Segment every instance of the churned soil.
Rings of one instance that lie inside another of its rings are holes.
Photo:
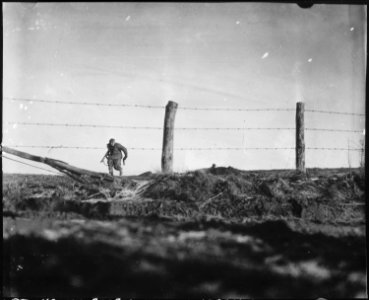
[[[4,174],[3,182],[3,295],[10,297],[28,296],[53,297],[91,296],[162,297],[204,297],[239,298],[260,297],[264,298],[287,297],[309,298],[366,297],[365,200],[365,179],[361,169],[309,169],[305,175],[291,170],[245,171],[230,168],[212,168],[172,175],[146,173],[138,176],[117,178],[112,186],[91,189],[63,176]]]

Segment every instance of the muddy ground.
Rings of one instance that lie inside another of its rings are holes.
[[[3,295],[13,297],[23,296],[58,297],[82,296],[169,297],[274,298],[279,297],[308,298],[329,298],[366,297],[365,192],[364,176],[362,170],[332,169],[326,170],[310,169],[306,175],[290,171],[243,171],[231,168],[211,168],[182,174],[165,175],[148,173],[116,180],[113,186],[96,189],[83,186],[66,177],[37,175],[5,175],[3,181]]]

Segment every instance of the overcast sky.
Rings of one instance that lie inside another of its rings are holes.
[[[304,101],[306,109],[365,113],[366,13],[363,6],[333,5],[315,5],[309,9],[303,9],[294,4],[237,3],[4,3],[3,8],[3,97],[67,101],[165,106],[169,99],[179,103],[175,127],[295,127],[295,111],[246,112],[242,111],[203,111],[181,110],[181,107],[236,108],[295,108],[297,101]],[[140,130],[113,128],[58,127],[14,125],[7,122],[68,123],[107,125],[163,127],[164,109],[153,109],[51,104],[3,99],[3,145],[22,145],[104,147],[111,136],[128,148],[129,156],[124,172],[130,174],[160,170],[161,150],[135,150],[131,148],[162,148],[162,129]],[[277,169],[294,168],[295,158],[293,150],[250,150],[174,151],[174,170],[179,171],[208,167],[214,163],[219,166],[231,166],[242,169]],[[176,130],[174,148],[231,147],[295,147],[295,130],[244,130],[232,131]],[[325,128],[361,131],[358,133],[306,131],[306,147],[359,148],[365,125],[365,117],[305,112],[305,124],[306,128]],[[38,155],[59,159],[80,167],[104,172],[108,169],[99,162],[105,150],[17,148]],[[306,150],[306,167],[354,167],[360,164],[360,153],[355,151]],[[37,173],[42,171],[4,160],[3,172]]]

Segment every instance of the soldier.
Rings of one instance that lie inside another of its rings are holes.
[[[120,144],[115,142],[115,139],[111,138],[108,143],[107,146],[108,150],[101,160],[101,163],[103,163],[105,158],[107,158],[108,162],[109,174],[113,176],[113,167],[115,168],[114,169],[119,171],[119,176],[122,176],[122,166],[121,168],[122,152],[123,152],[125,156],[124,155],[123,161],[123,165],[125,165],[125,160],[126,160],[128,156],[127,149],[123,146]]]

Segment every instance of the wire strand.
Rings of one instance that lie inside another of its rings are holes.
[[[181,110],[203,111],[233,111],[252,112],[259,112],[278,111],[286,111],[290,112],[291,111],[295,111],[295,109],[289,108],[241,108],[231,108],[213,107],[215,108],[209,107],[183,107],[179,106],[178,109]]]
[[[330,150],[347,151],[362,151],[365,149],[359,148],[333,148],[335,147],[331,148],[317,147],[308,147],[304,149],[311,150]]]
[[[75,105],[101,106],[112,107],[124,107],[156,109],[162,109],[166,106],[152,105],[145,105],[129,104],[107,103],[88,102],[66,101],[53,100],[39,99],[15,98],[9,97],[4,97],[4,99],[12,101],[23,102],[33,102],[54,104]],[[178,109],[183,110],[188,110],[211,111],[251,111],[255,112],[262,111],[293,111],[293,109],[274,108],[266,109],[259,109],[237,108],[215,108],[207,107],[209,108],[203,107],[205,108],[197,107],[178,107]]]
[[[162,109],[166,106],[154,105],[146,105],[128,104],[108,103],[88,102],[68,101],[52,100],[40,99],[36,99],[8,97],[4,97],[5,100],[14,101],[31,102],[46,103],[53,104],[76,105],[100,106],[115,107],[126,107],[139,108],[158,109]],[[183,107],[179,106],[178,109],[181,110],[187,110],[210,111],[250,111],[254,112],[269,111],[294,111],[294,109],[286,108],[273,108],[259,109],[237,108],[223,108],[201,107]]]
[[[190,150],[201,151],[224,150],[294,150],[296,147],[206,147],[202,148],[190,147],[180,147],[178,148],[174,148],[174,150],[179,150],[179,151],[183,150],[187,151]],[[39,145],[41,146],[33,145],[11,145],[8,147],[21,148],[35,148],[70,149],[98,150],[107,149],[103,147],[95,147],[73,146],[51,146]],[[347,150],[354,151],[363,151],[363,148],[352,148],[322,147],[306,147],[305,150],[338,150],[349,151]],[[131,147],[128,149],[135,150],[162,150],[162,148],[155,148],[135,147]]]
[[[38,99],[16,98],[8,97],[4,97],[4,99],[12,101],[32,102],[47,103],[59,104],[78,105],[98,106],[117,107],[126,107],[139,108],[158,109],[162,109],[166,107],[164,106],[152,105],[145,105],[129,104],[107,103],[88,102],[66,101],[52,100]]]
[[[138,126],[130,126],[110,125],[82,124],[60,123],[49,123],[27,122],[7,122],[7,124],[12,125],[38,126],[47,126],[80,127],[103,128],[118,128],[138,130],[162,130],[162,127]],[[227,131],[260,130],[295,130],[295,127],[174,127],[173,129],[177,130],[186,131],[192,130],[219,131],[223,130]],[[305,128],[306,131],[315,131],[338,132],[344,132],[361,133],[364,131],[358,130],[335,129],[319,128]]]
[[[58,123],[50,123],[28,122],[7,122],[7,124],[12,125],[38,126],[52,126],[75,127],[85,127],[100,128],[98,127],[105,128],[114,128],[135,129],[144,129],[163,130],[163,127],[138,126],[132,126],[110,125],[106,125],[84,124]],[[179,130],[293,130],[296,128],[289,127],[285,128],[279,127],[252,127],[211,127],[175,127],[172,129]]]
[[[319,110],[309,109],[305,109],[305,112],[319,113],[330,114],[344,115],[361,116],[365,116],[365,114],[356,113],[346,112],[329,111]]]
[[[84,102],[72,101],[49,100],[45,99],[31,99],[27,98],[7,97],[2,98],[11,101],[20,101],[44,103],[56,104],[73,105],[82,105],[106,107],[128,107],[135,108],[158,109],[162,109],[166,107],[162,105],[145,105],[137,104],[115,103]],[[181,110],[204,111],[232,111],[253,112],[284,111],[291,112],[296,110],[292,108],[251,108],[213,107],[186,107],[179,106],[178,109]],[[305,109],[305,112],[317,113],[330,114],[342,115],[361,116],[359,117],[365,116],[365,114],[348,112],[327,111],[323,110],[309,109]]]
[[[243,130],[293,130],[296,128],[288,127],[207,127],[182,127],[176,128],[176,127],[173,129],[178,130],[234,130],[238,131]]]
[[[334,129],[318,128],[305,128],[305,130],[310,131],[318,131],[335,132],[346,132],[359,133],[363,133],[363,131],[361,130],[352,130],[338,129]]]
[[[85,124],[81,124],[61,123],[48,123],[28,122],[7,122],[7,124],[11,125],[15,125],[36,126],[50,126],[77,127],[82,127],[103,128],[115,128],[136,129],[152,129],[157,130],[162,129],[162,127],[158,127],[140,126],[130,126],[110,125],[105,125]]]

